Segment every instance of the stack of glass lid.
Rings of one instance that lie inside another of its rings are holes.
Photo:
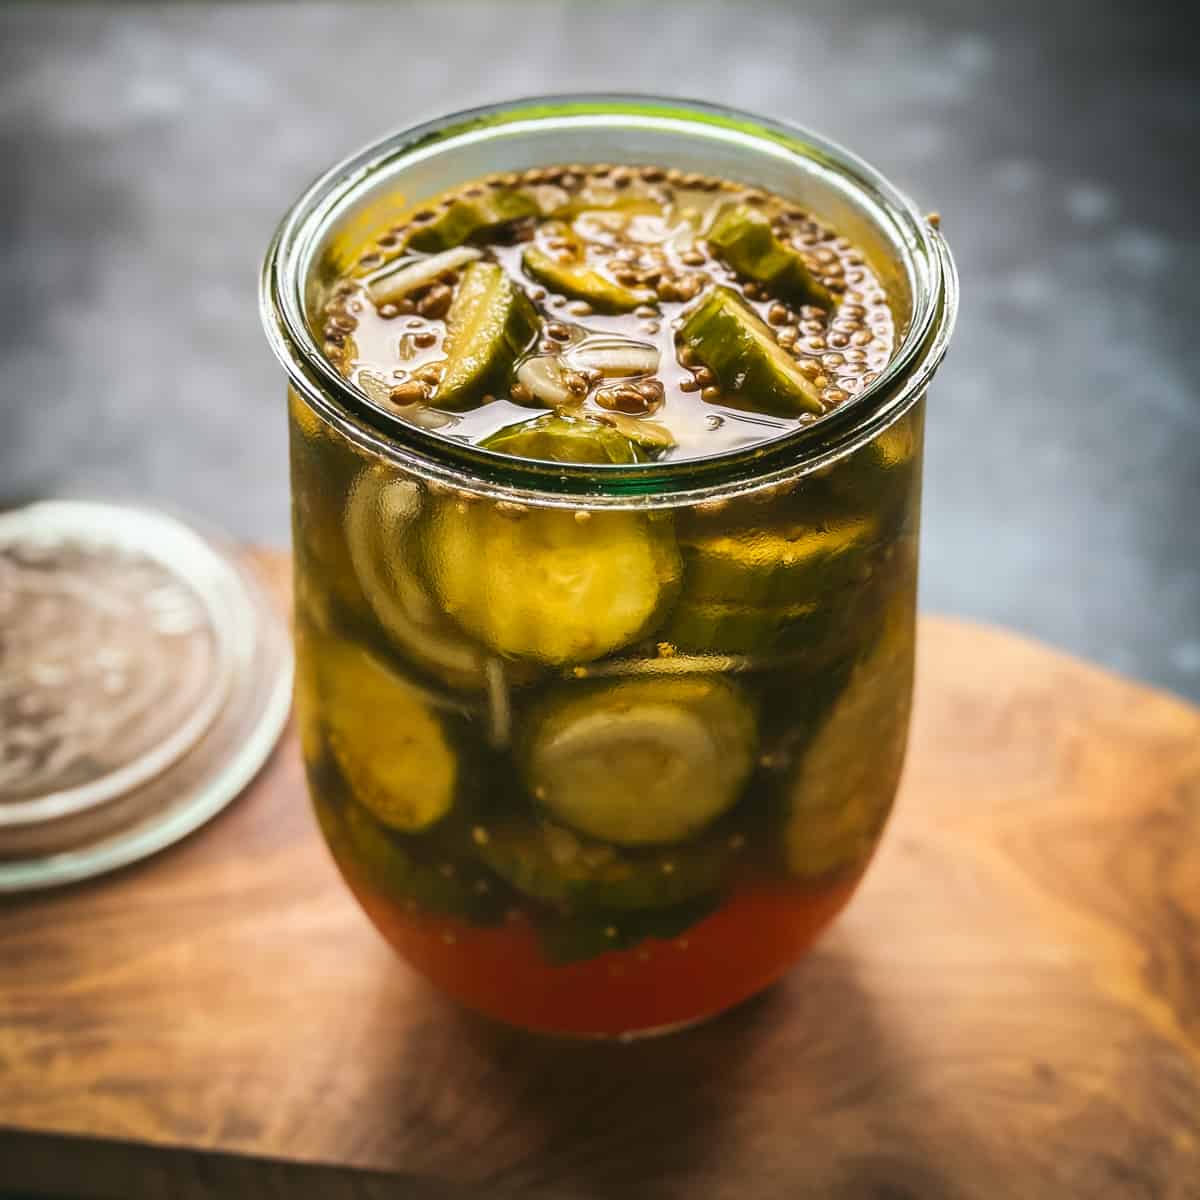
[[[221,810],[246,785],[266,759],[287,719],[293,669],[286,627],[253,573],[218,540],[173,517],[138,507],[81,501],[45,501],[0,514],[0,891],[18,891],[75,881],[135,861],[183,837]]]

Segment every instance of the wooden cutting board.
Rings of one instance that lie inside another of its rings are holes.
[[[0,1187],[95,1197],[552,1197],[658,1197],[705,1200],[801,1196],[901,1200],[1019,1197],[1200,1197],[1200,711],[1010,634],[939,617],[922,621],[915,729],[898,812],[861,892],[811,956],[768,995],[688,1034],[628,1046],[553,1042],[502,1030],[447,1004],[397,961],[351,902],[326,855],[305,802],[297,746],[290,732],[254,786],[210,826],[155,859],[96,882],[0,904]],[[283,593],[286,559],[263,555],[258,560]]]

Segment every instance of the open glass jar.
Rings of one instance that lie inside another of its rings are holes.
[[[947,347],[957,302],[953,264],[939,232],[870,167],[813,134],[699,103],[633,97],[543,97],[455,115],[393,136],[334,168],[299,199],[276,234],[265,263],[262,293],[266,331],[289,377],[295,565],[298,718],[315,812],[343,876],[372,920],[409,964],[466,1005],[518,1026],[575,1035],[627,1035],[680,1026],[716,1013],[759,991],[792,965],[853,893],[887,821],[903,763],[911,696],[924,392]],[[818,422],[746,449],[685,461],[596,466],[515,459],[405,423],[348,382],[322,354],[313,331],[329,291],[373,237],[429,197],[473,178],[565,162],[653,164],[710,172],[778,193],[818,214],[859,246],[884,284],[899,336],[892,362],[876,381]]]

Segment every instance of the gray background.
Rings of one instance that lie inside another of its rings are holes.
[[[592,89],[655,90],[722,101],[816,127],[871,159],[926,207],[940,209],[961,269],[964,301],[958,333],[930,405],[923,605],[1012,626],[1200,699],[1200,347],[1195,139],[1200,112],[1196,65],[1175,6],[1113,2],[957,3],[929,0],[785,3],[527,3],[228,6],[9,6],[0,11],[0,306],[0,504],[60,492],[144,496],[204,517],[238,536],[285,544],[288,508],[281,377],[260,336],[255,297],[256,266],[273,225],[300,188],[334,159],[383,132],[437,112],[536,91]]]

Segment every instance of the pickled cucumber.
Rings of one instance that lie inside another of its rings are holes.
[[[502,920],[509,896],[506,888],[472,861],[452,858],[431,847],[423,847],[391,832],[355,801],[338,803],[314,790],[314,805],[319,823],[336,861],[344,871],[390,898],[429,915],[458,917],[485,926]]]
[[[327,638],[312,649],[321,720],[325,726],[328,746],[354,799],[383,824],[406,833],[424,830],[442,819],[452,808],[458,783],[458,764],[441,721],[431,710],[420,693],[359,646]]]
[[[851,671],[848,681],[804,754],[787,789],[783,846],[788,872],[803,879],[814,879],[856,867],[866,860],[889,813],[904,761],[910,708],[913,660],[913,617],[911,605],[902,605],[891,612],[876,643]]]
[[[678,333],[683,344],[692,348],[717,379],[721,393],[720,402],[729,406],[786,416],[804,412],[821,415],[827,408],[815,383],[800,371],[796,361],[779,345],[770,329],[732,289],[718,285],[688,314]]]
[[[488,449],[527,459],[569,463],[602,464],[629,464],[644,461],[647,457],[635,443],[611,426],[594,420],[551,414],[503,428],[480,444]]]
[[[798,251],[776,237],[767,213],[747,205],[736,205],[725,209],[718,215],[707,235],[707,239],[717,256],[741,276],[766,286],[773,295],[797,304],[814,304],[830,310],[836,305],[835,296],[810,271]]]
[[[678,937],[715,911],[720,902],[720,895],[711,893],[669,908],[629,912],[553,914],[543,916],[538,925],[542,949],[548,960],[558,966],[593,958],[608,952],[630,949],[649,939],[665,940]]]
[[[749,654],[801,647],[818,641],[827,630],[829,614],[847,604],[847,597],[869,573],[871,557],[878,545],[878,531],[872,519],[858,518],[824,526],[800,523],[766,527],[751,525],[707,531],[702,524],[680,538],[685,565],[683,590],[661,637],[685,651]]]
[[[623,846],[659,845],[680,842],[703,830],[734,805],[754,765],[757,740],[756,722],[751,704],[733,681],[696,675],[618,681],[553,693],[528,718],[528,730],[519,756],[529,792],[552,818],[583,834]]]
[[[593,660],[634,641],[654,624],[677,590],[681,565],[669,514],[595,510],[579,520],[573,512],[555,509],[510,512],[488,502],[459,505],[446,501],[434,507],[423,538],[426,572],[438,604],[467,632],[501,655],[559,665]]]
[[[518,812],[475,829],[476,854],[488,867],[519,892],[532,899],[569,911],[620,912],[667,908],[719,890],[737,866],[742,853],[735,835],[711,836],[683,846],[638,852],[588,840],[554,823]]]
[[[587,302],[596,311],[610,314],[630,312],[642,305],[656,303],[656,294],[649,289],[623,286],[586,265],[581,251],[569,262],[562,261],[531,245],[523,253],[522,262],[526,273],[553,292]]]
[[[513,283],[497,263],[475,261],[466,266],[446,318],[446,357],[442,376],[430,402],[433,406],[445,409],[460,409],[474,405],[489,388],[503,389],[514,361],[525,351],[538,329],[537,314],[525,293]]]
[[[514,221],[537,215],[538,207],[532,198],[524,192],[512,189],[490,189],[475,197],[463,196],[454,200],[428,223],[417,226],[407,239],[407,246],[420,251],[439,251],[460,245],[469,239],[493,233],[501,227]]]
[[[379,627],[402,656],[437,680],[455,689],[482,691],[488,686],[487,653],[444,616],[430,595],[420,572],[417,532],[424,499],[421,485],[414,480],[399,478],[377,467],[364,471],[353,488],[347,509],[345,534],[353,570]]]

